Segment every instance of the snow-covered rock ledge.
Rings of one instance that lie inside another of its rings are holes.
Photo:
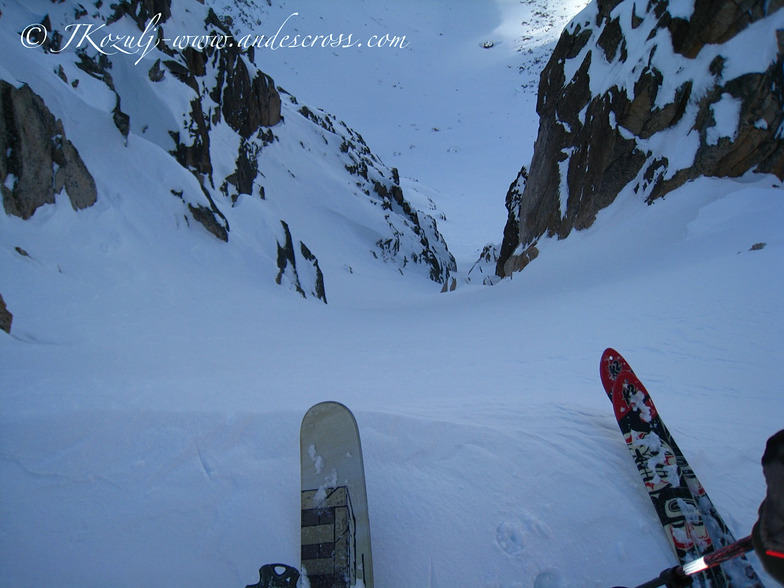
[[[541,121],[527,180],[513,182],[507,195],[508,221],[496,271],[502,277],[528,264],[537,240],[545,234],[565,238],[572,229],[591,227],[598,211],[612,203],[622,190],[630,189],[650,203],[697,177],[740,177],[750,170],[784,177],[784,141],[781,136],[784,119],[784,11],[782,2],[686,1],[657,0],[652,2],[607,0],[590,3],[565,29],[540,80],[537,110]]]

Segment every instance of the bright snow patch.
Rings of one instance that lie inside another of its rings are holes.
[[[742,104],[742,100],[734,97],[729,94],[723,93],[719,101],[711,105],[711,107],[714,117],[715,125],[708,128],[706,132],[706,140],[708,145],[716,145],[721,137],[725,137],[733,140],[737,135],[737,131]]]

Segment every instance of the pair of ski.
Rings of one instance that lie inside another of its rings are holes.
[[[660,417],[649,394],[624,358],[614,349],[608,348],[603,353],[600,364],[600,376],[605,390],[612,402],[617,421],[667,537],[681,565],[663,573],[659,583],[649,582],[643,586],[657,586],[675,584],[687,574],[693,574],[692,579],[696,586],[720,588],[732,586],[761,588],[763,586],[754,570],[745,557],[726,557],[751,550],[751,542],[746,539],[737,542],[711,501],[702,485]],[[712,564],[707,570],[700,566]]]
[[[606,349],[600,361],[601,382],[612,403],[617,421],[665,532],[681,564],[642,586],[674,585],[690,574],[697,586],[718,588],[747,586],[757,588],[763,586],[749,562],[739,554],[752,549],[749,538],[736,541],[659,415],[647,391],[624,358],[615,349]],[[373,580],[367,500],[361,445],[356,419],[347,407],[335,402],[323,402],[312,407],[303,418],[300,435],[301,489],[301,568],[311,588],[373,588]],[[259,583],[246,588],[295,588],[301,575],[297,569],[281,564],[271,564],[261,567]]]
[[[338,402],[322,402],[309,409],[303,418],[300,431],[301,495],[301,573],[306,576],[310,588],[374,588],[367,499],[361,443],[356,420],[348,408]],[[285,564],[267,564],[259,570],[260,582],[245,588],[294,588],[298,586],[300,571]]]

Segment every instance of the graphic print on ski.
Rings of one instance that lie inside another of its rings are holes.
[[[617,420],[669,539],[681,563],[735,542],[734,537],[713,505],[706,492],[661,419],[650,396],[625,359],[614,349],[609,348],[603,353],[600,364],[600,375],[605,391],[613,402]],[[763,587],[762,583],[746,558],[742,557],[725,563],[710,575],[714,586],[742,586]],[[667,504],[678,506],[682,516],[667,522],[675,512],[667,512]],[[705,579],[694,578],[699,583]]]
[[[300,436],[301,482],[301,571],[308,579],[310,588],[343,588],[356,587],[373,588],[373,579],[370,534],[363,461],[359,433],[355,418],[349,409],[337,402],[323,402],[312,407],[303,417]]]

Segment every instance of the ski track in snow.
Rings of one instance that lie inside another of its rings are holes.
[[[13,336],[0,336],[0,586],[243,586],[255,580],[262,563],[299,561],[299,425],[306,408],[327,398],[347,404],[356,414],[363,442],[377,587],[496,588],[634,585],[673,565],[673,557],[602,391],[597,365],[603,348],[613,345],[629,359],[713,501],[738,538],[749,532],[765,489],[759,463],[766,438],[781,427],[780,356],[784,294],[781,186],[774,178],[747,177],[736,180],[699,180],[649,207],[625,193],[591,227],[562,242],[543,240],[540,258],[522,273],[493,287],[463,286],[449,295],[366,264],[328,285],[330,305],[305,301],[254,276],[257,259],[203,235],[148,218],[149,202],[118,205],[119,195],[109,195],[90,210],[75,213],[61,197],[26,224],[0,214],[0,290],[14,315]],[[528,67],[555,41],[553,19],[566,18],[544,1],[487,3],[491,10],[457,2],[446,8],[410,0],[400,12],[367,4],[355,13],[345,7],[323,17],[324,28],[365,30],[370,23],[409,34],[417,49],[410,55],[278,55],[261,64],[280,84],[350,123],[445,213],[443,232],[463,262],[488,240],[500,240],[506,187],[529,157],[536,130]],[[532,55],[524,50],[519,24],[526,19],[544,34]],[[278,23],[291,9],[275,2],[263,15]],[[322,19],[307,5],[301,26]],[[341,80],[366,71],[365,87]],[[437,70],[453,83],[442,87],[432,80]],[[254,3],[237,2],[235,11],[253,9]],[[13,4],[0,2],[6,19]]]

